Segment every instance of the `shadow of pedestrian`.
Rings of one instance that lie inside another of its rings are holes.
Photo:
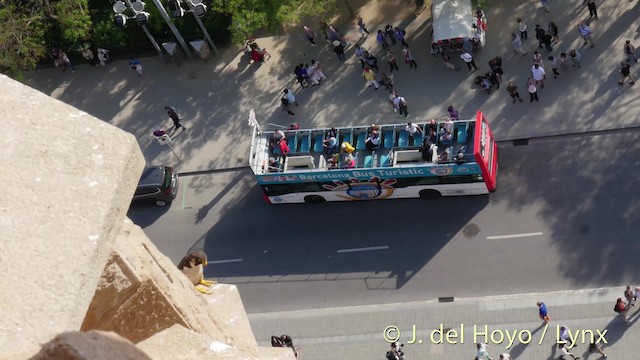
[[[547,360],[554,360],[556,358],[557,350],[557,344],[554,342],[551,347],[551,350],[552,352],[550,356]]]
[[[517,345],[513,346],[509,352],[512,358],[517,358],[523,353],[526,348],[530,343],[525,344],[523,343],[518,343]],[[533,336],[543,328],[545,324],[543,322],[541,325],[532,331],[531,332],[531,336],[533,339]]]
[[[619,315],[613,318],[609,324],[604,328],[603,333],[605,334],[606,344],[609,346],[611,346],[621,339],[624,334],[640,317],[638,310],[637,310],[627,319],[626,323]]]

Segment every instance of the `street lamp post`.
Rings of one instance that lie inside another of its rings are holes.
[[[202,0],[167,0],[167,4],[174,18],[180,18],[184,16],[185,11],[180,4],[186,3],[189,8],[188,12],[192,13],[196,21],[204,35],[208,44],[214,51],[217,56],[219,56],[219,52],[216,46],[206,28],[200,19],[206,14],[207,9],[206,5],[202,4]]]
[[[116,14],[114,18],[116,25],[120,27],[124,27],[127,19],[132,18],[136,20],[136,21],[143,30],[148,37],[153,46],[160,56],[163,56],[162,50],[146,26],[146,23],[148,20],[149,13],[143,11],[144,9],[144,3],[140,2],[131,3],[130,0],[124,0],[128,3],[126,4],[122,1],[116,1],[113,6],[113,10]],[[134,17],[129,17],[123,14],[126,9],[127,9],[127,5],[134,11],[135,15]],[[135,6],[132,4],[136,4]]]
[[[188,59],[192,60],[191,52],[184,39],[180,33],[171,20],[165,9],[160,2],[160,0],[152,0],[155,5],[158,9],[160,13],[178,41],[178,42],[183,49]]]

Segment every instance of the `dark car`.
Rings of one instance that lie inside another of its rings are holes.
[[[164,166],[154,166],[150,167],[146,167],[143,172],[133,198],[133,203],[144,202],[155,202],[156,205],[161,207],[166,205],[172,201],[176,196],[178,191],[178,174],[172,167]]]

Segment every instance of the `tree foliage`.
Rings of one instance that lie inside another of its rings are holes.
[[[228,28],[232,34],[234,41],[239,42],[243,41],[257,30],[262,28],[273,29],[282,26],[290,25],[297,22],[302,18],[306,16],[323,15],[336,9],[337,0],[212,0],[212,7],[213,11],[226,14],[231,18],[231,23]]]
[[[14,77],[20,77],[21,71],[34,68],[38,60],[44,56],[47,52],[46,45],[43,39],[47,28],[41,20],[41,15],[32,9],[18,9],[16,4],[8,3],[0,7],[0,45],[0,65],[2,72],[5,72]]]
[[[89,39],[92,26],[92,22],[89,14],[87,0],[59,0],[52,5],[55,13],[52,17],[58,22],[61,33],[61,37],[64,42],[71,45],[75,45]]]

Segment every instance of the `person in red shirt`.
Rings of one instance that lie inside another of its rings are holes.
[[[281,140],[278,142],[278,146],[283,156],[284,156],[289,153],[290,153],[290,149],[288,146],[287,142],[285,140]]]

